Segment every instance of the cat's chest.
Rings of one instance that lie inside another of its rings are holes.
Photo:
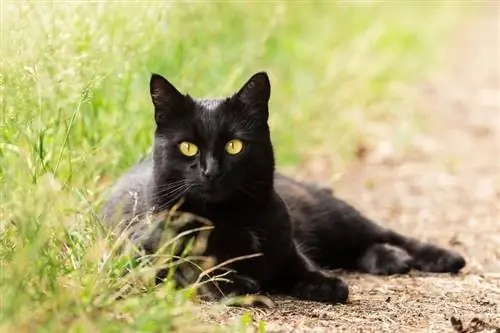
[[[239,256],[243,256],[250,255],[265,251],[267,238],[265,233],[261,230],[249,227],[241,228],[219,228],[216,226],[210,233],[208,241],[206,253],[209,255],[215,255],[220,260],[225,260]]]

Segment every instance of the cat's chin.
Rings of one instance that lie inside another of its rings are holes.
[[[200,190],[195,193],[192,194],[193,196],[194,197],[205,202],[216,203],[220,203],[228,200],[231,196],[230,194],[224,191],[221,191],[206,189],[204,190]]]

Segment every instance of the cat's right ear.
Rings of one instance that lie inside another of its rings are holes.
[[[152,73],[150,81],[150,93],[153,104],[155,108],[155,119],[158,124],[164,122],[170,113],[175,110],[179,110],[183,105],[184,97],[169,81],[159,74]]]
[[[262,72],[255,73],[243,86],[236,94],[236,98],[237,98],[246,105],[260,105],[267,106],[270,96],[271,91],[270,82],[269,78],[266,72],[260,71]]]

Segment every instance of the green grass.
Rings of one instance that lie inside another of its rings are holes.
[[[158,72],[169,78],[180,90],[199,97],[225,95],[237,89],[254,72],[265,68],[270,74],[272,84],[271,125],[279,166],[296,167],[304,156],[325,155],[345,164],[351,159],[360,142],[377,138],[370,123],[400,120],[403,125],[393,134],[396,141],[407,139],[415,129],[416,109],[398,87],[419,78],[435,61],[438,48],[463,12],[457,6],[444,1],[421,5],[406,3],[361,3],[333,2],[325,3],[275,1],[269,4],[246,2],[218,3],[187,2],[114,3],[38,3],[34,2],[2,3],[1,23],[1,97],[2,117],[0,137],[1,218],[0,223],[0,283],[1,289],[0,328],[2,332],[63,331],[115,332],[142,331],[209,332],[199,320],[190,291],[174,291],[168,283],[153,292],[148,275],[139,270],[133,278],[120,278],[119,273],[127,262],[126,257],[111,253],[113,242],[99,229],[96,214],[102,191],[115,178],[148,151],[152,137],[153,122],[148,87],[149,73]],[[116,300],[117,291],[130,284],[136,289],[145,288],[148,292]],[[230,331],[244,331],[249,318],[243,317]]]

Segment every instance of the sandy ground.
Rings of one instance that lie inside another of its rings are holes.
[[[458,32],[452,48],[447,47],[446,59],[440,71],[417,87],[431,128],[413,141],[411,152],[402,156],[378,149],[371,151],[334,185],[338,195],[352,203],[371,217],[404,233],[456,249],[466,256],[468,263],[464,271],[457,276],[414,273],[408,276],[386,277],[341,274],[350,284],[351,296],[349,304],[335,306],[289,299],[279,299],[274,309],[253,310],[255,319],[264,319],[272,332],[456,332],[449,321],[452,316],[461,319],[465,327],[475,316],[489,325],[500,327],[500,53],[500,6],[489,8],[482,16],[464,24]],[[243,310],[230,309],[222,317],[228,319]],[[315,180],[316,172],[300,176]]]

